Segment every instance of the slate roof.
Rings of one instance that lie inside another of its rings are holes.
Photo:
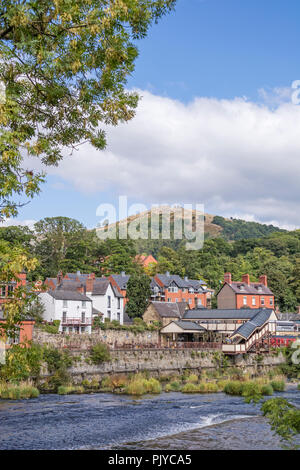
[[[168,287],[173,283],[174,283],[180,288],[191,288],[205,292],[205,290],[202,286],[202,284],[206,284],[202,281],[197,280],[193,280],[186,278],[182,278],[178,275],[158,274],[155,276],[163,283],[164,287]]]
[[[204,308],[198,309],[199,308],[185,311],[184,315],[184,319],[228,319],[250,319],[254,317],[258,312],[262,310],[262,309],[252,309],[248,308],[236,309],[202,309]],[[269,312],[269,315],[273,310],[271,309],[263,309]]]
[[[291,321],[293,322],[298,321],[299,323],[300,319],[300,315],[296,313],[278,313],[276,314],[279,321]]]
[[[234,332],[231,336],[239,335],[246,339],[248,339],[251,335],[257,328],[262,326],[267,321],[270,316],[271,312],[270,309],[261,309],[253,318],[242,325]]]
[[[236,294],[255,295],[274,295],[272,291],[266,286],[264,284],[258,283],[251,283],[248,285],[247,283],[239,282],[232,282],[230,283],[226,283],[223,285],[229,285]]]
[[[94,281],[93,286],[92,295],[105,295],[105,294],[110,283],[110,282],[108,279],[104,278],[96,278]]]
[[[185,302],[162,302],[154,301],[150,303],[152,304],[159,315],[159,316],[168,318],[169,317],[177,318],[181,319],[183,315],[185,310],[186,304]]]
[[[196,323],[189,321],[179,320],[181,321],[175,321],[173,322],[181,328],[185,330],[206,331],[205,330],[207,329]]]
[[[76,291],[61,289],[51,290],[51,289],[46,292],[50,295],[55,299],[58,300],[64,300],[83,301],[87,301],[92,302],[92,300],[88,297],[87,296]]]
[[[126,289],[128,281],[130,277],[129,275],[123,274],[125,275],[120,274],[116,274],[111,276],[116,282],[118,284],[119,288],[123,290]]]
[[[103,316],[104,314],[94,307],[92,307],[92,314],[94,315],[98,315]]]

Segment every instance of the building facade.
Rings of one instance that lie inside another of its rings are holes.
[[[254,309],[261,308],[269,308],[274,309],[274,294],[268,287],[267,280],[267,276],[264,275],[259,277],[259,282],[250,282],[250,278],[249,274],[242,275],[242,280],[238,282],[232,280],[231,273],[226,273],[224,276],[224,283],[217,295],[217,304],[219,309],[233,309],[250,308]]]

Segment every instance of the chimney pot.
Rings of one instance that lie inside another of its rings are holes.
[[[166,271],[165,275],[169,277],[170,276],[170,272],[168,271]]]

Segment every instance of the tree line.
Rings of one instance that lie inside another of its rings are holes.
[[[35,257],[39,263],[28,275],[28,279],[33,281],[50,277],[55,277],[60,269],[63,273],[80,271],[84,273],[95,272],[96,276],[110,275],[124,271],[128,274],[146,274],[150,276],[168,271],[172,274],[176,274],[194,279],[204,279],[208,286],[216,290],[222,285],[224,273],[228,271],[232,273],[233,280],[241,280],[242,274],[249,273],[251,281],[257,280],[262,273],[268,275],[268,284],[275,295],[275,301],[282,311],[294,311],[300,303],[300,230],[289,232],[273,232],[266,236],[234,241],[228,241],[220,237],[206,239],[201,250],[186,251],[184,243],[178,244],[169,240],[155,240],[160,244],[153,250],[148,252],[150,240],[102,240],[97,237],[96,230],[89,230],[79,221],[65,217],[44,218],[36,223],[33,230],[20,226],[0,227],[0,241],[25,250],[29,257]],[[135,260],[135,256],[144,252],[154,255],[158,261],[158,265],[151,265],[144,270]]]

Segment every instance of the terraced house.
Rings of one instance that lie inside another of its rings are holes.
[[[204,281],[198,280],[191,280],[186,277],[182,278],[177,275],[171,275],[168,271],[164,274],[158,274],[154,276],[151,282],[151,289],[152,293],[151,298],[152,301],[176,302],[186,302],[190,308],[202,307],[207,308],[207,296],[208,292]]]
[[[274,309],[274,293],[269,289],[267,281],[267,276],[265,275],[260,276],[259,282],[250,282],[250,278],[249,274],[242,275],[242,280],[237,282],[232,280],[231,273],[225,273],[224,278],[224,283],[217,295],[218,309],[233,309],[250,308],[254,309],[261,308],[269,308]]]

